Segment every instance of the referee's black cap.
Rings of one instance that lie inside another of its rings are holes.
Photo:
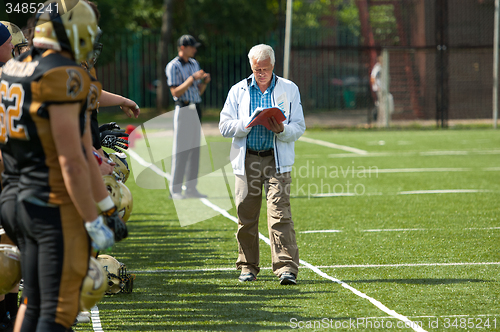
[[[199,47],[201,44],[198,42],[196,40],[193,36],[189,35],[183,35],[178,39],[178,43],[177,43],[179,47],[182,46],[188,46]]]

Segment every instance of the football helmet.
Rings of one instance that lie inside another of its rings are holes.
[[[94,42],[99,34],[96,17],[90,5],[80,0],[49,0],[44,3],[44,6],[37,15],[37,21],[34,33],[33,44],[35,47],[60,51],[65,50],[71,52],[76,63],[87,61],[94,55]]]
[[[110,175],[106,175],[104,176],[103,177],[104,183],[109,193],[109,195],[112,199],[114,203],[117,208],[121,206],[121,202],[123,195],[122,189],[119,185],[118,181],[117,180],[114,176]]]
[[[0,271],[3,271],[0,275],[0,294],[7,294],[20,282],[21,278],[21,265],[20,261],[21,257],[21,254],[19,250],[16,246],[3,244],[0,247]]]
[[[89,310],[102,299],[108,286],[107,281],[106,273],[101,265],[94,257],[90,257],[89,266],[87,274],[83,282],[81,290],[80,303],[80,310]]]
[[[14,57],[24,52],[24,47],[25,49],[28,45],[28,41],[21,30],[18,26],[12,23],[5,21],[0,21],[0,23],[4,24],[8,29],[11,34],[12,38],[12,43],[14,47],[12,51],[12,56]]]
[[[99,42],[99,38],[100,38],[102,34],[102,30],[98,26],[98,34],[94,42],[93,50],[92,55],[89,59],[88,61],[82,62],[82,66],[88,71],[90,71],[95,65],[99,57],[102,52],[103,46],[103,44]]]
[[[131,193],[127,186],[121,182],[118,182],[118,183],[122,190],[123,195],[122,196],[121,204],[118,209],[118,214],[122,219],[125,223],[129,220],[133,207],[133,198]]]
[[[116,294],[121,292],[126,293],[131,293],[133,289],[133,281],[136,277],[127,273],[126,266],[118,261],[113,257],[109,255],[99,255],[97,259],[103,268],[107,272],[108,280],[108,288],[105,294]]]
[[[123,153],[111,153],[110,155],[109,153],[109,158],[116,164],[114,168],[114,174],[121,182],[125,183],[127,180],[130,174],[128,163],[126,159],[126,155]]]

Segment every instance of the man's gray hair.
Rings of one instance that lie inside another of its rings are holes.
[[[254,59],[258,62],[268,59],[270,59],[271,65],[274,66],[275,62],[275,56],[273,48],[271,46],[264,44],[260,44],[251,48],[248,54],[248,55],[249,60],[251,68],[253,65],[252,60]]]

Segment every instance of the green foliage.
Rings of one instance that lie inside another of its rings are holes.
[[[397,24],[396,19],[394,15],[394,9],[393,5],[378,5],[370,7],[370,22],[373,31],[375,42],[380,44],[393,45],[397,45],[399,41],[399,37],[397,35]]]

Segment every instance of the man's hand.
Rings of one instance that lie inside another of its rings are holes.
[[[195,80],[199,80],[203,78],[207,74],[203,71],[205,70],[200,70],[191,75],[193,76]]]
[[[104,161],[105,158],[103,158],[103,161],[101,165],[99,165],[99,168],[101,175],[112,175],[114,170],[114,167],[115,163],[109,163]]]
[[[138,105],[133,101],[129,99],[125,98],[124,97],[124,101],[120,104],[120,108],[124,111],[126,115],[130,118],[133,116],[137,119],[140,113],[140,109]]]
[[[282,133],[284,129],[284,125],[283,123],[279,123],[273,116],[269,118],[268,117],[268,122],[272,131],[277,134]]]
[[[86,222],[85,225],[87,232],[92,240],[92,246],[97,250],[103,250],[113,246],[114,242],[114,237],[113,233],[108,226],[104,225],[104,220],[102,216],[99,216],[97,219],[91,222]]]
[[[202,82],[203,84],[207,84],[211,81],[211,77],[209,73],[205,73],[202,78],[203,81]]]
[[[128,230],[125,223],[121,219],[118,214],[118,210],[116,206],[111,209],[103,212],[103,215],[109,228],[113,230],[114,234],[114,238],[116,242],[118,242],[124,239],[128,236]]]

